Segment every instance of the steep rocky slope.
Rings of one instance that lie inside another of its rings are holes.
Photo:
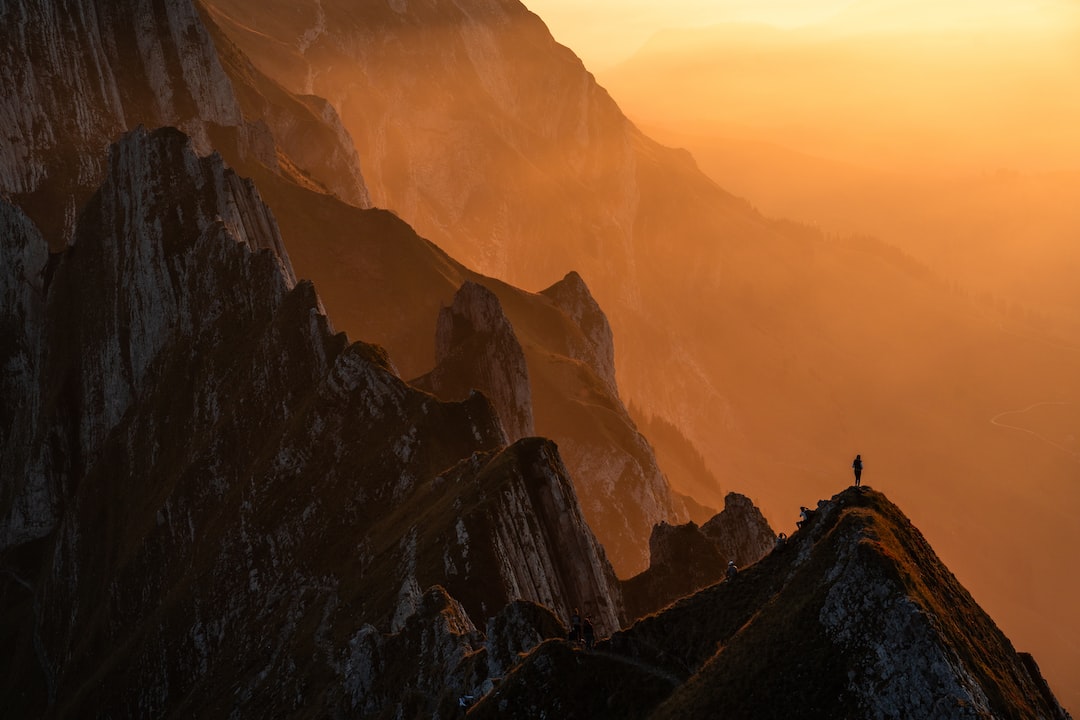
[[[521,345],[495,294],[477,283],[467,282],[455,294],[453,304],[440,310],[436,331],[436,366],[433,371],[410,383],[446,399],[461,399],[475,389],[481,391],[493,404],[508,438],[513,441],[535,434],[528,369]]]
[[[694,521],[679,526],[662,523],[655,526],[650,537],[650,564],[647,570],[622,582],[622,592],[627,619],[632,621],[657,611],[673,601],[724,579],[729,562],[734,562],[737,569],[744,569],[772,551],[777,541],[775,534],[759,510],[748,497],[729,492],[724,509],[699,527]]]
[[[256,172],[258,186],[276,215],[299,276],[316,278],[324,304],[336,325],[350,334],[385,347],[402,376],[415,378],[435,370],[438,317],[466,281],[482,285],[495,294],[525,354],[535,433],[555,440],[572,475],[584,511],[621,577],[630,577],[648,566],[647,536],[656,522],[686,522],[683,500],[672,491],[646,438],[639,432],[609,381],[614,375],[614,347],[606,317],[579,275],[572,273],[542,293],[530,293],[467,269],[385,210],[361,210],[268,173]],[[475,387],[475,377],[454,379],[456,387]]]
[[[1069,718],[1047,687],[1031,658],[1019,652],[960,584],[898,508],[876,491],[849,489],[823,505],[807,527],[794,534],[789,542],[731,580],[701,591],[613,636],[592,654],[557,647],[562,643],[542,645],[473,712],[476,717],[531,716],[556,711],[563,717],[718,717],[895,718],[928,717]],[[582,687],[571,680],[587,674],[594,680]],[[534,683],[538,674],[547,679],[542,691]],[[627,713],[624,698],[635,698]]]
[[[536,438],[508,446],[490,404],[476,393],[459,403],[443,403],[401,382],[380,350],[333,333],[310,282],[296,283],[275,222],[252,184],[237,177],[215,156],[200,159],[183,133],[167,129],[130,133],[112,150],[105,181],[79,217],[74,241],[61,257],[49,284],[44,318],[44,372],[38,377],[42,408],[22,407],[12,425],[36,428],[30,446],[50,449],[47,479],[61,501],[50,536],[4,552],[3,633],[19,651],[1,691],[13,712],[53,717],[183,715],[322,716],[327,710],[431,714],[449,693],[475,691],[489,676],[475,653],[486,650],[482,627],[513,599],[533,600],[565,618],[573,606],[587,606],[606,630],[617,628],[620,606],[613,573],[581,513],[567,472],[551,442]],[[403,662],[419,674],[402,685],[396,669]]]
[[[433,369],[432,327],[439,309],[466,278],[480,279],[393,221],[375,220],[335,207],[333,223],[347,215],[343,225],[330,227],[320,211],[332,195],[346,205],[365,207],[369,200],[354,146],[332,107],[316,96],[292,94],[261,73],[217,28],[203,8],[185,0],[156,4],[133,0],[106,8],[89,2],[59,8],[29,0],[5,6],[3,63],[13,70],[0,81],[10,85],[2,111],[16,119],[2,187],[41,229],[55,251],[70,241],[76,211],[103,178],[103,151],[109,141],[136,124],[179,126],[191,135],[198,151],[218,150],[231,165],[260,183],[286,223],[285,239],[299,258],[300,275],[315,278],[331,300],[331,313],[352,336],[387,345],[397,366],[408,378]],[[605,317],[578,276],[572,274],[555,300],[518,293],[513,302],[517,316],[537,314],[532,324],[543,327],[537,350],[527,350],[533,366],[540,360],[553,366],[537,394],[541,421],[538,429],[523,425],[514,437],[538,431],[566,444],[567,462],[585,493],[588,517],[602,534],[621,573],[628,574],[645,567],[647,531],[656,522],[686,519],[680,502],[673,497],[650,449],[621,408],[614,382],[613,349]],[[549,407],[574,405],[560,398],[592,382],[591,370],[603,381],[604,431],[589,435],[571,429]],[[377,251],[360,258],[363,269],[349,276],[314,271],[336,262],[338,249],[324,238],[340,233],[353,238],[376,226]],[[361,296],[375,301],[362,309],[365,323],[353,323],[352,306],[343,311],[339,293],[352,305]],[[619,503],[601,499],[617,484],[635,492]],[[412,249],[396,244],[397,235],[408,235]],[[404,324],[396,317],[403,307],[411,313]],[[431,273],[441,278],[430,285],[420,280]],[[120,401],[102,412],[121,412]]]
[[[620,401],[614,377],[614,349],[607,320],[579,276],[573,273],[539,295],[527,295],[502,286],[502,296],[515,304],[514,319],[527,341],[524,352],[495,292],[468,280],[454,296],[453,304],[441,310],[436,334],[437,367],[413,383],[448,400],[463,399],[474,387],[491,398],[511,439],[534,433],[533,391],[536,395],[536,431],[557,441],[571,471],[584,510],[620,576],[632,574],[644,567],[646,556],[643,540],[655,523],[684,521],[687,515],[682,500],[673,494],[654,457],[651,446],[637,430]]]
[[[1039,650],[1050,677],[1077,688],[1071,668],[1080,666],[1076,616],[1068,599],[1080,592],[1080,577],[1058,577],[1056,562],[1038,549],[1080,545],[1080,526],[1064,521],[1018,526],[1014,517],[1075,516],[1079,502],[1072,452],[1048,452],[1038,438],[987,423],[996,414],[1050,398],[1075,403],[1080,394],[1076,343],[1051,335],[997,297],[978,304],[963,288],[888,245],[866,238],[837,238],[812,215],[802,224],[770,220],[705,177],[686,153],[660,147],[639,133],[571,52],[555,43],[538,18],[514,0],[369,3],[360,8],[345,0],[258,3],[212,0],[207,3],[225,31],[269,74],[291,89],[324,94],[338,108],[360,151],[372,197],[472,267],[530,289],[546,287],[570,269],[580,272],[611,321],[617,343],[619,391],[643,412],[676,425],[702,454],[721,485],[700,474],[675,489],[717,508],[727,490],[749,487],[775,525],[810,487],[818,495],[833,491],[855,451],[876,459],[874,469],[905,485],[905,506],[950,557],[978,597],[1001,609],[1001,621]],[[1015,492],[1033,476],[1052,481],[1052,493]],[[1032,566],[1028,584],[1011,582],[1011,567]],[[1030,613],[1029,589],[1044,599],[1043,613]],[[1055,442],[1069,448],[1070,426],[1060,425]],[[409,377],[429,371],[430,361],[402,370]],[[739,68],[715,65],[736,84]],[[947,509],[962,504],[972,509],[959,519]],[[907,217],[905,195],[889,200]]]
[[[259,73],[217,34],[190,0],[95,2],[87,0],[59,5],[41,0],[19,0],[0,7],[0,64],[9,70],[0,76],[0,120],[9,136],[0,151],[0,190],[12,194],[38,224],[54,249],[70,236],[78,209],[104,177],[103,152],[120,134],[141,124],[151,127],[176,126],[188,133],[201,153],[214,148],[229,154],[234,163],[244,158],[293,177],[329,187],[351,202],[366,203],[367,197],[355,150],[331,107],[316,99],[296,99]]]

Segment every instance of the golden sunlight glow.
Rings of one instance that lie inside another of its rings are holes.
[[[1080,96],[1075,90],[1080,61],[1080,3],[1073,0],[660,0],[525,0],[561,42],[578,54],[635,125],[667,146],[686,148],[713,181],[769,216],[806,223],[839,247],[873,248],[910,257],[909,271],[933,277],[942,295],[896,299],[897,317],[867,318],[859,301],[822,302],[803,322],[791,322],[780,346],[805,364],[845,378],[850,426],[862,452],[877,459],[886,483],[984,604],[1019,642],[1033,648],[1066,705],[1080,703],[1080,682],[1066,671],[1080,662],[1075,626],[1062,627],[1048,618],[1074,617],[1074,590],[1038,598],[999,575],[1005,566],[1033,578],[1057,576],[1060,557],[1052,548],[1074,547],[1080,531],[1074,510],[1080,502],[1077,468],[1080,464],[1080,386],[1074,380],[1080,357]],[[792,381],[790,392],[757,393],[751,405],[762,419],[745,437],[768,439],[767,459],[805,439],[820,418],[800,416],[787,433],[778,432],[779,419],[798,416],[788,399],[811,392],[817,381]],[[773,303],[800,282],[800,273],[774,275],[771,265],[748,277],[727,276],[722,284],[732,292],[723,311],[775,319]],[[797,337],[799,327],[824,328],[837,323],[823,338],[845,338],[842,327],[888,327],[896,345],[859,363],[807,359],[831,349]],[[717,376],[777,388],[790,380],[795,361],[771,372],[745,362],[740,350],[754,345],[752,337],[733,338],[731,321],[723,326],[724,349],[713,358]],[[755,461],[737,459],[738,447],[712,445],[713,426],[690,422],[685,427],[721,477],[744,479]],[[805,489],[791,469],[812,467],[813,443],[807,441],[754,490],[763,498],[788,481],[791,497]],[[965,307],[993,308],[992,346],[961,336],[982,337],[969,317],[943,331],[942,314]],[[987,555],[998,529],[1007,526],[1020,537],[1041,538],[1025,549],[1000,545]],[[896,427],[900,407],[914,408],[919,419],[909,431]],[[867,255],[851,266],[856,273],[875,273]],[[806,273],[824,276],[827,267],[807,262]],[[1042,369],[1023,371],[1025,353]],[[969,469],[953,463],[962,456],[973,460]],[[633,372],[621,366],[621,385]],[[830,455],[845,456],[840,441]]]
[[[584,4],[576,0],[527,0],[526,5],[546,22],[557,40],[574,50],[592,71],[600,70],[626,59],[660,30],[672,28],[693,28],[725,23],[758,23],[780,28],[793,28],[827,23],[847,30],[982,28],[1050,27],[1060,25],[1067,17],[1075,20],[1077,9],[1067,0],[671,0],[592,0]]]

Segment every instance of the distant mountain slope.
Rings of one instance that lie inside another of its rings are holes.
[[[778,530],[809,489],[824,496],[849,479],[850,458],[857,452],[875,461],[867,470],[890,486],[982,601],[999,609],[1002,623],[1037,647],[1052,680],[1066,683],[1080,656],[1059,630],[1077,623],[1067,598],[1080,591],[1080,577],[1058,578],[1057,561],[1039,549],[1080,544],[1080,528],[1067,519],[1078,512],[1074,456],[988,422],[995,414],[1049,400],[1080,404],[1080,350],[1033,325],[1023,312],[993,301],[978,303],[949,276],[877,239],[836,236],[813,224],[770,220],[702,175],[688,153],[662,147],[639,132],[569,50],[556,44],[537,17],[514,1],[352,4],[340,0],[259,5],[221,0],[206,3],[225,31],[264,70],[288,88],[324,94],[338,109],[360,152],[373,200],[396,211],[422,234],[479,270],[531,289],[546,287],[570,269],[580,272],[610,320],[616,345],[619,392],[645,414],[671,421],[700,451],[723,486],[697,501],[717,508],[728,488],[751,493]],[[672,106],[704,95],[715,86],[695,85],[691,72],[671,74],[663,95]],[[1044,610],[1030,613],[1029,585],[1010,582],[1012,567],[1024,567]],[[1054,442],[1064,446],[1072,430],[1062,424]],[[889,90],[871,76],[863,82],[878,94]],[[431,369],[423,363],[401,371],[411,377]],[[952,90],[942,83],[939,95],[948,104]],[[860,92],[843,100],[861,108]],[[945,508],[968,507],[960,519]],[[938,78],[931,62],[921,76]],[[798,113],[780,114],[785,126]]]
[[[556,712],[566,718],[589,717],[933,718],[994,717],[1068,719],[1029,657],[1015,651],[1011,643],[950,572],[898,508],[874,490],[847,490],[821,505],[809,524],[760,562],[728,581],[703,590],[601,643],[595,653],[562,650],[550,643],[541,646],[472,713],[481,718],[504,714]],[[601,698],[637,697],[630,711],[604,709]],[[590,674],[598,680],[578,689],[571,678]],[[532,682],[539,671],[546,679],[543,692]],[[589,686],[603,691],[591,701]]]

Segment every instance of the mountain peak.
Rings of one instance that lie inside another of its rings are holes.
[[[533,412],[529,374],[523,349],[498,297],[490,289],[468,280],[458,290],[451,305],[440,310],[436,331],[436,369],[412,383],[450,401],[462,399],[474,388],[489,396],[509,441],[515,441],[534,434]]]
[[[612,330],[606,315],[594,298],[582,277],[575,271],[571,271],[562,279],[540,293],[547,297],[579,327],[587,342],[587,346],[570,348],[571,356],[588,364],[611,389],[617,392],[615,377],[614,343]]]
[[[1029,656],[1018,654],[1007,638],[944,565],[909,519],[880,492],[852,488],[821,502],[808,523],[781,546],[733,578],[704,589],[633,625],[599,646],[606,684],[634,693],[643,669],[653,676],[672,678],[650,701],[639,698],[638,718],[718,717],[895,718],[918,717],[953,718],[988,717],[1068,719]],[[553,708],[566,700],[555,691],[542,701],[509,677],[483,705],[507,710],[523,702]],[[586,657],[547,674],[581,673],[580,663],[595,663]],[[615,656],[623,661],[622,686],[612,677],[621,673],[607,658]],[[530,676],[527,659],[519,677]],[[556,657],[547,651],[544,663]]]

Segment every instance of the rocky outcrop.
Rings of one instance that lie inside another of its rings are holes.
[[[293,95],[255,68],[250,61],[215,24],[204,5],[200,3],[198,9],[206,29],[213,41],[224,71],[232,81],[245,122],[238,132],[237,141],[215,134],[215,145],[235,167],[251,173],[259,164],[301,186],[329,193],[356,207],[371,207],[371,201],[361,170],[360,161],[351,137],[345,129],[335,108],[323,98],[309,94]]]
[[[638,432],[621,401],[615,384],[614,349],[607,320],[578,275],[574,274],[539,294],[525,293],[487,278],[464,282],[451,306],[440,309],[436,342],[437,368],[411,382],[445,399],[460,399],[475,387],[491,398],[511,439],[536,433],[555,440],[569,469],[585,515],[620,577],[632,575],[648,565],[647,534],[656,523],[685,521],[688,513],[680,499],[673,494],[647,440]],[[387,288],[388,295],[401,296],[402,287]],[[381,300],[391,307],[400,304]]]
[[[192,0],[134,0],[105,4],[87,0],[59,5],[39,0],[20,0],[4,4],[0,26],[0,65],[8,69],[0,78],[0,122],[9,135],[0,152],[0,190],[17,196],[55,248],[70,238],[77,210],[105,175],[103,148],[122,133],[141,124],[149,127],[176,126],[189,135],[201,155],[217,148],[229,152],[234,163],[248,155],[281,172],[273,137],[267,139],[266,126],[280,134],[283,159],[316,177],[339,178],[327,183],[352,202],[367,202],[355,153],[335,114],[313,100],[307,107],[294,99],[273,106],[250,99],[272,83],[253,71],[227,73],[214,38]],[[303,147],[318,142],[324,155],[337,155],[336,161],[328,164]],[[296,137],[295,127],[307,137]]]
[[[440,310],[436,330],[436,368],[412,383],[447,400],[462,399],[473,389],[481,391],[490,399],[511,442],[534,434],[531,390],[525,355],[496,295],[486,288],[474,282],[465,282],[455,295],[453,304]]]
[[[694,521],[679,526],[662,523],[655,526],[650,537],[650,566],[646,571],[623,582],[623,593],[627,616],[631,621],[661,609],[673,601],[724,579],[729,562],[734,562],[737,568],[744,568],[758,561],[774,548],[775,537],[765,518],[750,499],[736,493],[728,493],[725,509],[700,527]]]
[[[661,719],[694,717],[935,718],[1003,717],[1066,720],[1068,716],[1026,656],[1017,653],[1007,638],[943,564],[900,510],[877,492],[852,488],[823,503],[814,518],[788,542],[730,580],[707,588],[641,620],[598,646],[599,661],[619,657],[624,669],[608,668],[603,680],[611,697],[634,692],[638,701],[631,716]],[[480,717],[551,712],[566,699],[557,692],[546,698],[521,683],[541,672],[553,688],[581,674],[580,660],[537,650],[474,711]],[[671,681],[643,692],[642,672]],[[627,716],[598,708],[589,717],[610,718]]]
[[[187,137],[173,128],[150,133],[142,128],[129,135],[110,152],[107,179],[84,212],[71,251],[60,261],[49,296],[49,386],[65,388],[65,401],[53,409],[56,432],[74,441],[64,460],[71,474],[93,466],[106,438],[136,401],[142,399],[158,379],[152,369],[164,352],[186,338],[197,338],[239,303],[249,303],[250,283],[259,280],[268,283],[262,303],[276,306],[296,282],[275,222],[252,184],[226,169],[219,158],[197,158]],[[238,268],[226,237],[243,246],[251,260]],[[247,281],[229,288],[230,272],[236,272]],[[253,267],[274,266],[275,274],[258,274]],[[192,246],[198,261],[182,259]]]
[[[545,606],[523,601],[517,601],[507,605],[499,615],[489,620],[487,630],[487,653],[488,671],[492,677],[500,678],[519,664],[524,655],[546,640],[567,637],[567,626]]]
[[[427,709],[432,717],[455,717],[460,710],[459,700],[483,693],[488,675],[483,659],[482,637],[460,605],[442,588],[434,587],[420,598],[416,612],[408,617],[401,628],[390,634],[381,633],[371,624],[361,628],[350,640],[343,667],[345,708],[361,717],[383,715],[396,716],[417,716]],[[410,688],[407,694],[401,688]]]
[[[0,684],[7,710],[25,716],[302,715],[314,697],[326,712],[417,712],[430,717],[451,694],[484,686],[487,674],[469,658],[485,639],[475,631],[515,598],[544,603],[560,616],[589,603],[607,632],[619,626],[620,605],[612,571],[580,512],[570,479],[551,442],[535,439],[509,446],[489,402],[477,392],[456,403],[443,403],[399,380],[381,349],[335,335],[310,282],[296,282],[274,222],[252,185],[225,168],[219,157],[200,158],[181,132],[167,129],[130,133],[112,151],[106,180],[79,217],[74,240],[50,279],[45,315],[43,402],[40,412],[21,406],[11,425],[41,428],[60,516],[38,553],[11,550],[4,555],[2,628],[19,657],[4,663],[21,669]],[[5,262],[5,290],[26,278]],[[400,667],[412,667],[411,686],[401,686]],[[26,557],[16,572],[9,563],[17,552]],[[4,253],[20,252],[8,233]],[[9,682],[41,689],[30,695]]]
[[[176,0],[158,4],[138,1],[104,5],[88,1],[62,4],[27,0],[4,4],[0,64],[9,69],[0,79],[0,117],[9,135],[0,154],[0,189],[26,196],[45,189],[50,213],[71,225],[84,192],[71,193],[97,184],[103,176],[102,149],[109,140],[137,124],[182,126],[203,152],[210,150],[209,125],[236,126],[243,119],[230,82],[217,59],[215,49],[191,2]]]
[[[606,384],[613,395],[618,393],[615,375],[615,356],[613,335],[607,317],[593,297],[580,274],[572,271],[561,280],[540,293],[551,299],[580,329],[585,343],[569,341],[568,355],[589,365]]]
[[[702,533],[712,541],[725,560],[733,560],[740,568],[756,562],[772,550],[776,541],[776,535],[759,508],[747,496],[730,491],[725,497],[724,509],[700,527]]]

